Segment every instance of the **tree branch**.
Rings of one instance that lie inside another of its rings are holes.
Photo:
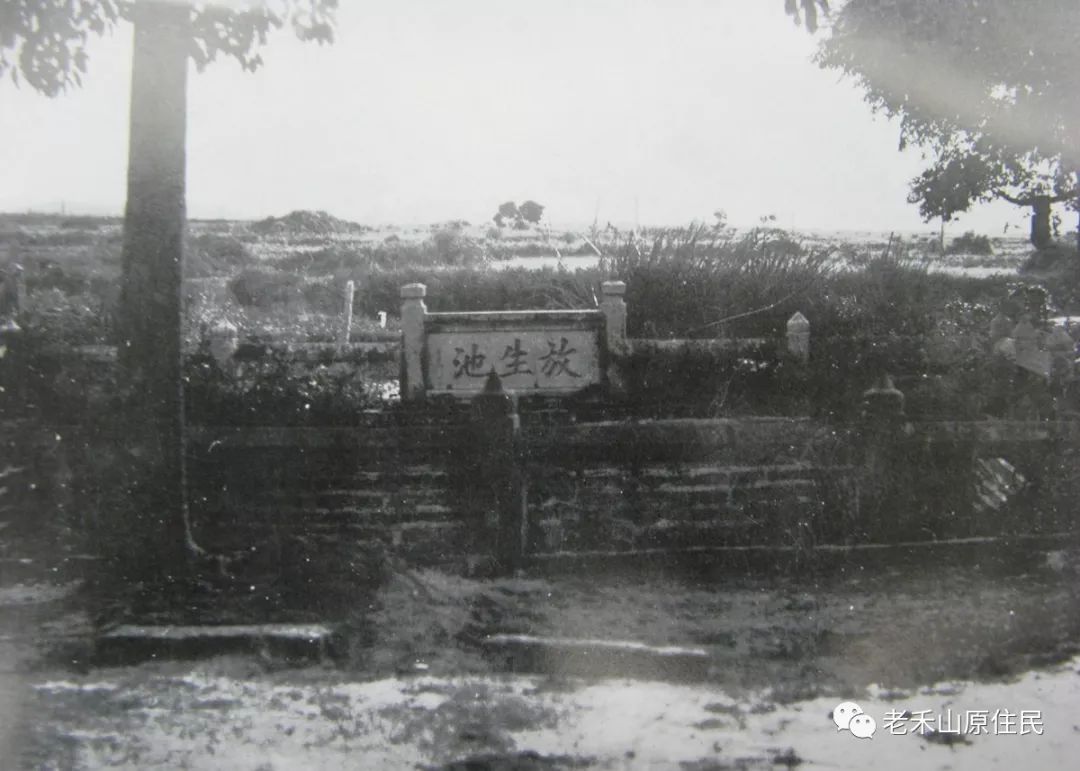
[[[1034,206],[1037,200],[1044,197],[1049,204],[1059,203],[1071,200],[1080,194],[1080,187],[1070,191],[1053,196],[1029,196],[1025,198],[1016,198],[1007,194],[1001,190],[995,190],[994,195],[1018,206]]]

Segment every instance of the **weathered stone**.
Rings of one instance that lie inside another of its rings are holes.
[[[1010,336],[1014,325],[1012,320],[1003,313],[999,311],[992,320],[990,324],[990,339],[993,344],[1002,339]]]
[[[231,366],[234,356],[239,348],[239,332],[237,326],[225,318],[215,323],[209,330],[209,344],[210,352],[220,368],[224,369]]]
[[[702,648],[678,646],[656,646],[630,641],[563,638],[526,635],[499,634],[486,637],[483,644],[489,655],[499,658],[509,671],[592,677],[641,677],[657,679],[672,679],[699,682],[707,676],[709,664],[709,654]]]
[[[335,629],[325,624],[261,624],[255,625],[187,626],[121,625],[103,634],[96,641],[97,658],[104,663],[121,662],[128,665],[140,659],[194,658],[240,652],[277,656],[293,661],[323,660],[333,653]]]
[[[899,421],[903,419],[905,396],[895,386],[890,375],[884,373],[875,385],[863,392],[863,417],[868,420],[875,421]]]
[[[427,311],[424,301],[426,294],[426,285],[417,283],[403,286],[400,291],[401,300],[402,350],[401,393],[403,399],[416,399],[424,394],[423,362],[425,338],[424,322]]]
[[[347,280],[344,289],[342,323],[338,339],[339,345],[348,345],[350,341],[351,330],[353,319],[353,313],[355,293],[355,282],[352,280]]]
[[[797,312],[787,322],[786,327],[788,352],[801,361],[808,361],[810,353],[810,322],[801,312]]]

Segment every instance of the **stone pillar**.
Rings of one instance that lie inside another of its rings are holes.
[[[1050,356],[1050,370],[1052,382],[1059,384],[1063,383],[1072,376],[1075,365],[1076,353],[1076,344],[1072,337],[1064,327],[1055,326],[1047,338],[1046,343],[1046,348]]]
[[[9,271],[5,274],[0,271],[0,322],[9,319],[14,319],[18,316],[25,305],[25,286],[23,268],[20,264],[12,264]]]
[[[7,320],[0,318],[0,406],[10,403],[20,403],[25,395],[25,381],[26,369],[19,360],[21,353],[18,343],[23,331],[13,318]]]
[[[909,504],[916,477],[912,459],[905,451],[906,435],[911,429],[906,423],[903,393],[896,388],[890,376],[885,372],[862,395],[861,423],[856,434],[856,468],[855,475],[860,514],[864,519],[849,535],[856,540],[873,532],[878,537],[899,537],[897,530],[915,511]]]
[[[220,368],[224,371],[231,366],[233,357],[239,346],[239,333],[236,325],[227,320],[223,319],[214,324],[209,331],[209,344],[210,352]]]
[[[423,372],[423,360],[425,341],[425,318],[427,311],[424,299],[426,295],[426,285],[418,283],[401,286],[400,294],[402,302],[401,309],[402,340],[401,355],[401,384],[400,391],[403,400],[410,401],[422,398],[425,390]]]
[[[807,318],[800,312],[796,312],[788,321],[786,325],[787,347],[791,355],[803,362],[808,361],[810,353],[810,324]]]
[[[1014,325],[1011,319],[1002,312],[999,311],[997,315],[991,320],[989,333],[992,346],[1001,340],[1010,336]]]
[[[351,330],[353,319],[353,310],[355,290],[355,282],[352,280],[348,280],[345,285],[344,292],[344,299],[342,325],[339,334],[339,345],[348,345],[350,341]]]
[[[600,309],[605,318],[606,326],[606,340],[609,353],[615,355],[624,355],[627,351],[626,325],[627,311],[625,300],[626,286],[623,281],[605,281],[601,286],[602,296],[600,303]]]
[[[875,385],[863,392],[862,417],[870,427],[879,428],[894,428],[902,425],[905,417],[904,403],[905,399],[904,394],[895,387],[890,375],[884,373]]]
[[[1038,348],[1037,341],[1037,332],[1031,322],[1030,314],[1024,314],[1011,332],[1011,336],[1014,342],[1017,364],[1024,360],[1032,360]]]
[[[494,554],[501,573],[512,573],[521,567],[524,559],[527,534],[526,479],[522,461],[520,420],[513,397],[502,389],[501,380],[493,368],[486,381],[484,391],[473,398],[471,405],[471,447],[465,449],[472,455],[480,490],[479,501],[487,531],[494,534]]]
[[[602,283],[601,292],[600,309],[605,318],[606,372],[609,395],[616,396],[623,395],[626,389],[619,367],[619,359],[629,353],[626,331],[627,310],[625,300],[626,284],[621,281],[607,281]]]
[[[13,295],[13,302],[16,313],[21,313],[26,304],[26,288],[24,270],[22,265],[17,263],[12,265]]]

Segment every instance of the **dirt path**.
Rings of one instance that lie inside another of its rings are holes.
[[[201,663],[165,662],[73,674],[67,670],[36,671],[23,697],[25,767],[68,769],[310,769],[361,768],[506,769],[595,768],[619,769],[872,768],[896,769],[1069,768],[1080,749],[1080,655],[1080,604],[1075,576],[1046,570],[1001,576],[982,569],[937,566],[923,570],[842,575],[826,580],[793,579],[704,581],[676,573],[475,581],[431,571],[402,573],[385,586],[346,667],[284,670],[255,658],[227,657]],[[496,631],[692,644],[708,649],[713,663],[703,681],[679,685],[654,680],[580,679],[554,675],[497,674],[481,653],[478,637]],[[836,728],[828,715],[840,701],[856,701],[878,724],[874,738],[861,740]],[[970,714],[984,714],[987,732],[949,734],[950,723]],[[897,717],[930,716],[917,731],[895,734]]]
[[[17,768],[34,720],[32,683],[33,677],[31,669],[41,652],[38,635],[61,610],[57,604],[73,592],[77,585],[39,582],[0,585],[0,769]]]
[[[255,673],[241,660],[221,660],[190,668],[157,665],[39,681],[34,686],[35,714],[49,716],[48,731],[37,740],[50,739],[52,751],[41,756],[41,768],[187,769],[523,768],[714,769],[774,768],[784,765],[826,769],[1069,768],[1080,749],[1080,725],[1074,709],[1080,700],[1080,658],[1059,667],[1027,675],[1012,683],[946,683],[911,691],[850,693],[879,725],[874,737],[861,740],[836,728],[829,715],[837,700],[822,698],[780,705],[763,693],[736,699],[715,687],[632,681],[553,681],[540,677],[398,678],[345,684],[331,672]],[[986,734],[956,736],[954,742],[913,729],[901,735],[883,727],[890,712],[929,712],[934,716],[1006,709],[1014,713],[1037,709],[1040,716],[1023,730],[1014,718],[1010,732],[990,721]]]
[[[23,732],[21,724],[23,696],[26,689],[25,679],[17,671],[17,661],[8,644],[0,641],[0,758],[18,758],[20,751],[20,738]]]

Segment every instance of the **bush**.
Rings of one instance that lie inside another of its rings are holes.
[[[982,235],[978,235],[971,231],[967,231],[960,236],[953,239],[946,250],[946,254],[961,254],[992,255],[993,249],[989,237]]]
[[[302,298],[303,277],[295,274],[272,269],[252,268],[245,270],[229,281],[228,287],[241,306],[267,309],[277,305],[293,303]]]
[[[32,339],[35,345],[48,348],[56,348],[69,346],[105,344],[113,338],[115,306],[104,304],[98,296],[82,292],[70,294],[56,288],[31,293],[26,309],[18,319],[28,339]]]
[[[337,234],[365,232],[368,228],[353,222],[340,219],[322,211],[296,210],[280,218],[270,217],[254,222],[249,226],[252,232],[262,235],[280,236],[301,235],[310,235],[323,236]]]
[[[247,246],[235,236],[206,233],[189,238],[185,259],[185,277],[198,278],[227,274],[250,261],[251,255]]]
[[[286,350],[266,348],[247,356],[239,374],[225,374],[217,365],[204,342],[185,362],[187,406],[190,422],[221,425],[240,424],[276,424],[347,425],[355,422],[362,411],[386,406],[387,393],[383,384],[365,378],[367,368],[356,363],[328,364],[306,364]]]
[[[630,307],[629,330],[631,337],[719,337],[735,334],[755,337],[775,334],[795,311],[806,307],[808,299],[824,288],[824,281],[838,269],[831,253],[806,251],[787,235],[774,230],[755,230],[738,237],[726,232],[717,233],[700,227],[660,232],[650,243],[630,236],[600,262],[603,276],[627,282],[626,300]]]

